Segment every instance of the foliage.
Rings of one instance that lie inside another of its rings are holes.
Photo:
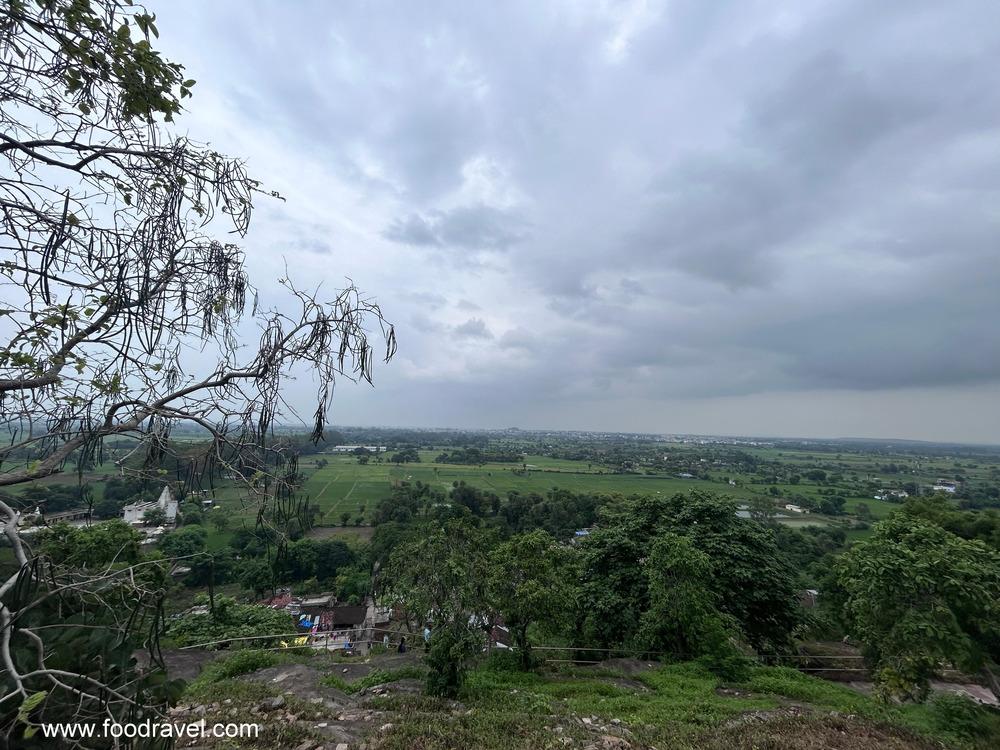
[[[712,566],[707,582],[718,601],[719,610],[735,619],[750,644],[759,649],[784,649],[800,616],[795,594],[793,573],[777,546],[773,531],[751,520],[737,517],[735,501],[704,493],[695,492],[667,497],[634,497],[604,509],[602,525],[582,541],[583,567],[582,635],[596,646],[612,646],[635,639],[643,612],[649,608],[649,583],[641,564],[657,537],[667,532],[688,538],[693,548],[706,555]]]
[[[719,611],[719,594],[711,587],[712,565],[709,557],[695,548],[689,538],[666,532],[656,538],[643,567],[648,578],[650,605],[641,617],[637,639],[640,644],[651,651],[679,655],[683,658],[702,658],[713,670],[730,679],[735,679],[745,674],[749,662],[735,645],[742,636],[735,618]]]
[[[241,561],[235,576],[243,588],[259,596],[274,589],[275,582],[272,564],[261,558],[253,558]]]
[[[142,537],[136,530],[120,520],[113,520],[108,522],[80,528],[60,523],[38,532],[35,538],[39,552],[57,564],[75,567],[91,567],[112,563],[128,564],[138,561]]]
[[[1000,715],[990,709],[978,704],[965,696],[947,692],[934,694],[928,702],[932,722],[938,729],[971,739],[1000,734]]]
[[[168,557],[189,557],[204,550],[207,536],[205,529],[199,526],[185,526],[164,535],[158,548]]]
[[[280,657],[275,652],[256,649],[241,649],[233,652],[211,662],[203,668],[197,679],[198,683],[212,683],[250,673],[272,666],[279,663]]]
[[[405,679],[423,679],[426,675],[427,669],[416,665],[409,665],[394,669],[373,668],[366,676],[349,683],[334,672],[322,678],[322,684],[336,688],[350,694],[356,694],[368,688]]]
[[[457,697],[464,681],[466,669],[466,661],[481,650],[483,645],[482,633],[469,627],[467,623],[459,620],[451,619],[436,625],[432,633],[426,661],[429,668],[426,677],[426,691],[429,695],[450,698]]]
[[[148,526],[163,526],[167,521],[167,515],[165,509],[158,507],[154,507],[144,511],[142,519],[143,523]]]
[[[547,632],[557,631],[571,621],[576,592],[574,584],[576,577],[568,550],[555,544],[551,537],[542,530],[516,536],[498,546],[492,551],[489,561],[488,596],[492,605],[502,616],[514,639],[524,668],[531,666],[530,642],[528,636],[528,628],[537,622]]]
[[[167,628],[167,634],[180,646],[186,646],[248,636],[280,636],[295,633],[295,620],[288,612],[250,604],[240,604],[230,597],[216,596],[214,612],[188,612],[172,621]],[[280,638],[261,638],[245,641],[259,648],[276,645]],[[208,604],[208,597],[202,595],[195,600],[201,605]],[[208,646],[207,648],[225,648],[226,644]]]
[[[836,563],[837,579],[844,593],[844,613],[853,634],[863,642],[866,656],[872,665],[876,683],[882,696],[901,695],[922,699],[926,697],[929,680],[947,663],[971,672],[982,669],[1000,657],[1000,555],[981,542],[964,540],[936,525],[910,517],[896,516],[875,525],[873,536],[849,549]]]
[[[429,526],[394,550],[382,574],[382,599],[385,603],[402,607],[408,615],[421,624],[427,616],[433,623],[429,661],[431,673],[428,677],[428,688],[441,695],[453,695],[461,681],[465,666],[465,659],[473,653],[478,636],[477,629],[469,622],[486,614],[487,540],[481,531],[467,522],[451,521],[441,526]]]

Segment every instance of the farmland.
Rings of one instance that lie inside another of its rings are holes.
[[[300,494],[317,508],[314,534],[366,537],[376,504],[389,496],[394,485],[420,482],[445,492],[460,482],[498,496],[503,503],[510,492],[544,495],[554,489],[604,496],[666,495],[697,490],[716,493],[744,504],[770,504],[778,522],[791,526],[826,525],[844,528],[851,539],[868,535],[870,523],[887,517],[898,504],[873,498],[879,488],[907,488],[926,493],[934,482],[945,477],[958,483],[962,492],[995,493],[1000,481],[1000,454],[994,449],[961,449],[841,443],[800,444],[790,441],[759,445],[704,441],[621,440],[603,436],[539,437],[524,432],[514,440],[473,433],[461,437],[415,432],[389,439],[377,434],[370,441],[389,444],[387,452],[364,457],[334,452],[330,446],[299,458]],[[235,529],[255,524],[257,505],[237,483],[216,477],[207,490],[217,506],[209,514],[225,514],[228,524],[205,524],[210,550],[225,547]],[[464,440],[486,450],[520,456],[520,461],[487,461],[481,464],[437,463],[442,453]],[[94,502],[102,499],[108,480],[121,472],[113,462],[108,461],[81,473]],[[815,509],[823,498],[832,496],[843,500],[841,511],[834,513],[784,511],[785,503]],[[20,490],[28,497],[40,486],[76,483],[78,475],[69,471]],[[398,462],[398,452],[406,445],[412,449],[410,461]],[[369,436],[361,433],[352,437],[360,441]]]

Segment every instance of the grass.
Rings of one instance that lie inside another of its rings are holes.
[[[957,731],[929,705],[883,706],[868,697],[847,688],[785,668],[759,667],[746,682],[723,691],[720,680],[697,664],[685,663],[661,666],[630,677],[613,670],[573,669],[545,675],[480,667],[469,674],[460,699],[471,711],[457,713],[446,704],[395,696],[386,704],[407,715],[389,735],[378,737],[370,747],[386,750],[419,747],[429,750],[462,747],[492,749],[553,747],[555,734],[586,744],[588,727],[581,722],[585,716],[602,732],[624,727],[633,745],[680,748],[804,748],[839,747],[929,748],[942,745],[959,748],[989,748],[988,739]],[[615,683],[632,678],[645,688],[636,690]],[[755,717],[745,726],[747,716]]]
[[[324,685],[338,689],[349,694],[355,694],[374,686],[393,682],[405,679],[423,679],[426,675],[426,669],[415,665],[408,665],[397,669],[385,670],[376,668],[363,677],[352,682],[347,681],[335,674],[326,675],[321,681]]]
[[[884,705],[847,687],[782,667],[756,667],[744,682],[727,685],[695,662],[644,667],[640,663],[624,668],[565,667],[545,672],[520,672],[498,659],[485,661],[469,672],[458,703],[395,691],[386,696],[358,696],[366,687],[425,677],[425,667],[411,664],[397,669],[375,669],[351,683],[334,673],[325,674],[318,682],[355,696],[360,705],[381,712],[364,741],[371,750],[480,748],[484,750],[540,750],[544,748],[600,746],[606,734],[626,738],[633,748],[817,750],[821,748],[907,750],[947,747],[963,750],[986,750],[1000,737],[1000,713],[978,707],[951,695],[922,705]],[[202,702],[243,713],[280,690],[271,684],[236,678],[276,664],[307,661],[322,667],[324,658],[247,649],[210,663],[186,691],[184,702]],[[324,708],[286,694],[289,710],[307,720],[330,721]]]

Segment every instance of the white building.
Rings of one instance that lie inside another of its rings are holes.
[[[142,524],[144,513],[155,508],[163,509],[168,524],[175,524],[178,510],[178,503],[171,493],[169,486],[165,485],[157,501],[130,504],[123,507],[122,511],[124,522],[131,524]]]
[[[806,511],[798,505],[794,504],[785,504],[784,509],[791,512],[800,513],[805,513]]]
[[[949,493],[955,493],[957,488],[953,482],[938,480],[938,482],[932,486],[932,491],[941,491]]]
[[[890,501],[896,499],[904,499],[909,496],[907,492],[903,490],[880,490],[875,494],[873,499],[886,501]]]

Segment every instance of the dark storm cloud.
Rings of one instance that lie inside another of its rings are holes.
[[[985,0],[897,3],[827,0],[724,4],[690,0],[594,3],[524,1],[492,4],[277,4],[184,3],[160,8],[162,38],[190,40],[178,56],[200,84],[193,107],[208,106],[190,131],[267,166],[289,201],[260,219],[261,235],[249,238],[251,264],[272,271],[274,248],[302,251],[288,265],[312,282],[348,276],[376,295],[400,325],[400,362],[362,408],[342,399],[357,422],[415,421],[494,425],[516,418],[549,420],[549,425],[677,429],[670,414],[734,413],[733,432],[791,428],[774,415],[822,390],[798,434],[844,429],[838,416],[851,413],[856,433],[915,432],[906,405],[957,415],[949,430],[1000,440],[1000,416],[970,405],[1000,381],[1000,210],[1000,5]],[[893,405],[884,419],[872,410],[872,393]]]

